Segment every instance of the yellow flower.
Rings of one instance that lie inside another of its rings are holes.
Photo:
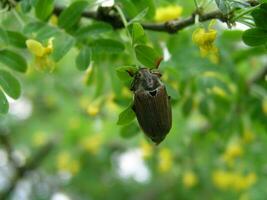
[[[29,51],[35,56],[35,60],[34,63],[37,68],[37,69],[44,70],[53,71],[55,63],[48,57],[52,52],[53,50],[53,38],[49,38],[47,46],[45,46],[37,40],[29,39],[26,41],[26,45]]]
[[[42,131],[37,131],[39,132],[34,133],[32,140],[33,144],[36,146],[41,146],[47,143],[47,135],[46,133]]]
[[[242,156],[243,154],[243,149],[239,142],[235,142],[230,144],[229,144],[226,149],[222,157],[225,162],[230,166],[233,166],[234,162],[236,158]]]
[[[231,174],[228,173],[228,172],[221,170],[215,170],[217,171],[213,172],[212,177],[213,182],[216,187],[220,189],[225,190],[229,188],[231,186],[232,182],[232,178]]]
[[[89,104],[91,105],[88,105],[87,109],[87,113],[91,116],[95,116],[100,112],[100,108],[99,105]]]
[[[169,5],[171,6],[157,8],[155,16],[155,21],[160,22],[165,22],[171,20],[177,19],[181,16],[183,9],[181,6],[173,5]]]
[[[90,153],[94,154],[98,153],[100,149],[103,142],[102,136],[99,134],[95,134],[97,135],[91,136],[86,138],[81,141],[81,145],[84,149]]]
[[[233,176],[233,189],[237,191],[246,190],[248,189],[256,183],[256,174],[252,172],[247,175],[235,174],[235,176]]]
[[[243,155],[243,149],[241,145],[237,142],[230,144],[227,148],[225,153],[231,157],[235,158]]]
[[[195,186],[198,182],[198,178],[194,172],[192,171],[186,171],[183,176],[183,183],[186,188],[191,188]]]
[[[228,189],[234,190],[240,192],[238,191],[243,191],[248,189],[253,186],[256,182],[256,178],[257,180],[256,173],[252,172],[246,175],[243,175],[239,173],[223,171],[224,170],[218,170],[213,173],[213,182],[216,187],[223,190]]]
[[[99,114],[100,110],[100,105],[102,101],[102,99],[97,99],[95,100],[90,102],[89,105],[88,105],[86,110],[89,115],[92,116],[97,116],[95,115]]]
[[[267,97],[265,97],[262,102],[262,109],[265,115],[267,116]]]
[[[218,52],[218,48],[214,45],[214,42],[217,36],[217,32],[216,30],[211,28],[214,23],[214,21],[210,21],[212,22],[209,24],[208,30],[206,30],[203,28],[199,28],[194,31],[192,37],[193,42],[199,47],[200,51],[202,57],[208,57],[212,63],[217,63],[219,62]]]
[[[57,167],[60,171],[64,171],[69,172],[74,175],[74,174],[78,173],[80,169],[80,165],[79,161],[74,159],[75,160],[71,159],[71,157],[70,153],[66,152],[61,152],[57,157]]]
[[[173,156],[171,150],[167,148],[162,148],[161,150],[160,148],[159,157],[159,165],[158,167],[160,172],[164,173],[169,171],[172,168],[173,164]]]
[[[151,157],[151,156],[153,153],[153,146],[151,144],[144,140],[142,140],[141,143],[141,149],[143,158],[146,159],[150,157]]]

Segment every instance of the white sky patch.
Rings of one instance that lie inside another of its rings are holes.
[[[171,56],[171,55],[166,45],[167,44],[162,42],[160,45],[162,47],[163,51],[163,60],[166,61],[170,60]]]
[[[14,200],[26,200],[30,199],[30,195],[32,191],[32,185],[30,181],[26,180],[21,180],[23,181],[19,181],[15,190],[14,194],[11,199]]]
[[[239,30],[244,31],[250,28],[250,27],[241,23],[237,22],[236,21],[236,26],[233,27],[234,30]]]
[[[18,100],[14,100],[7,96],[7,97],[9,104],[9,114],[13,115],[19,119],[22,120],[24,120],[30,117],[32,113],[32,105],[30,101],[27,98],[23,97],[19,98]]]
[[[142,157],[142,153],[140,149],[134,149],[127,151],[118,156],[118,174],[123,178],[133,178],[135,181],[140,182],[144,182],[148,181],[150,177],[150,173],[147,167],[144,162],[143,158]]]
[[[98,0],[97,2],[101,4],[101,6],[106,7],[110,7],[114,5],[114,0]]]
[[[55,193],[52,197],[51,200],[71,200],[70,197],[63,193],[57,192],[59,193]]]

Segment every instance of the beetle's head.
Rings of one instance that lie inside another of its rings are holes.
[[[158,72],[153,72],[146,68],[142,68],[135,74],[132,88],[134,91],[139,90],[153,91],[154,90],[159,87],[159,86],[163,84],[161,83],[160,78],[161,74]]]

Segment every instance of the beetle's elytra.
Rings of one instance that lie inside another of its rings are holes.
[[[158,144],[163,141],[166,136],[170,130],[172,125],[172,115],[170,102],[170,98],[167,93],[166,89],[164,85],[160,79],[161,74],[157,72],[154,72],[146,68],[141,68],[135,73],[131,89],[134,94],[134,102],[133,109],[135,113],[140,126],[143,130],[146,135],[154,142]]]

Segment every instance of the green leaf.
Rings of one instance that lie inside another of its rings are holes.
[[[223,14],[228,14],[230,10],[230,6],[228,1],[226,0],[215,0],[216,3],[218,8],[220,9],[218,10],[221,10]]]
[[[205,116],[209,116],[210,110],[209,105],[209,101],[208,103],[207,99],[202,99],[199,104],[199,107],[198,108],[201,114],[203,114]]]
[[[133,66],[123,66],[121,67],[117,67],[116,70],[117,75],[121,81],[125,83],[128,87],[130,86],[133,79],[129,74],[129,72],[132,74],[136,74],[134,73],[138,70],[137,67]]]
[[[267,0],[261,0],[260,3],[262,3],[260,6],[261,9],[267,10]]]
[[[38,21],[39,22],[32,22],[25,25],[23,29],[23,33],[26,35],[33,35],[33,33],[35,33],[44,26],[46,25],[46,23]]]
[[[131,34],[132,38],[133,44],[145,44],[147,40],[144,29],[143,28],[141,24],[139,23],[133,23],[132,28]]]
[[[6,114],[8,112],[9,106],[8,102],[4,94],[1,90],[0,88],[0,114]]]
[[[94,96],[96,98],[100,96],[101,95],[103,95],[104,85],[106,84],[104,84],[106,80],[105,79],[103,72],[103,70],[102,66],[95,66],[94,69],[93,68],[95,82],[94,82],[96,86]]]
[[[48,16],[49,17],[53,10],[54,4],[54,0],[37,0],[36,4],[35,5],[35,14],[37,18],[40,18],[38,19],[45,21],[43,20],[47,20]]]
[[[73,3],[61,13],[59,17],[58,22],[59,27],[63,28],[64,29],[69,29],[78,22],[83,11],[86,7],[87,7],[88,3],[87,1],[77,1]]]
[[[168,84],[165,84],[166,89],[169,96],[171,96],[171,99],[176,100],[179,98],[179,95],[178,91],[177,91],[172,87]]]
[[[0,48],[3,47],[8,46],[9,42],[8,34],[7,33],[4,29],[0,27]]]
[[[237,51],[236,52],[232,54],[233,60],[236,63],[241,62],[246,60],[250,57],[254,56],[265,55],[267,54],[267,49],[263,46],[256,46],[258,47],[253,47]]]
[[[53,41],[54,47],[54,51],[53,49],[52,55],[51,55],[54,60],[55,61],[57,62],[71,49],[75,42],[75,39],[67,34],[61,33],[57,35]]]
[[[128,23],[128,24],[132,24],[132,23],[141,21],[146,15],[148,12],[149,8],[146,8],[143,10]]]
[[[18,81],[13,75],[6,71],[2,70],[0,70],[0,87],[5,91],[7,95],[14,99],[18,99],[20,95],[21,91],[20,90],[20,85]]]
[[[86,46],[84,46],[80,51],[77,57],[76,58],[76,65],[78,69],[82,71],[86,70],[89,66],[90,62],[90,48],[89,48]]]
[[[137,8],[136,7],[133,1],[132,3],[131,0],[116,0],[116,3],[119,5],[121,5],[122,10],[125,12],[127,17],[132,18],[138,14]]]
[[[29,35],[30,38],[35,38],[39,41],[44,41],[52,37],[53,37],[60,32],[60,29],[56,28],[58,27],[51,26],[43,22],[33,22],[28,24],[24,27],[23,32],[24,34]]]
[[[114,29],[113,28],[110,24],[104,23],[97,23],[83,27],[79,29],[78,30],[75,35],[78,37],[85,38],[89,36],[93,36],[108,32],[110,32]]]
[[[125,126],[123,126],[120,130],[120,136],[123,138],[131,138],[135,136],[139,133],[140,130],[138,126],[135,122],[129,124]]]
[[[93,50],[93,52],[101,53],[105,52],[106,53],[115,54],[123,52],[124,48],[124,45],[120,42],[116,40],[108,39],[97,39],[90,43],[89,45]]]
[[[255,10],[251,13],[251,14],[254,19],[255,23],[257,27],[263,29],[267,29],[267,25],[266,21],[267,17],[267,10],[259,9]]]
[[[258,28],[254,28],[252,29],[246,30],[243,34],[242,38],[245,44],[247,44],[249,46],[254,46],[263,45],[267,43],[267,30],[263,30]]]
[[[17,71],[20,72],[26,72],[27,66],[26,60],[20,55],[12,51],[8,50],[0,50],[0,62],[6,65],[12,69]]]
[[[185,101],[182,106],[182,111],[184,116],[188,116],[191,112],[193,107],[193,98],[191,97],[187,97],[185,100]]]
[[[117,120],[117,125],[124,125],[128,124],[134,120],[135,118],[135,114],[132,108],[132,104],[133,106],[132,102],[125,110],[120,113],[118,121]]]
[[[58,33],[59,33],[59,29],[55,27],[50,26],[46,24],[47,25],[45,25],[37,31],[36,35],[36,39],[40,41],[44,41],[54,36]]]
[[[154,17],[155,13],[155,5],[154,0],[131,0],[134,5],[135,5],[139,12],[143,11],[144,9],[148,8],[148,11],[146,16],[148,17],[146,18],[152,19]]]
[[[135,48],[136,58],[137,56],[138,61],[146,67],[151,68],[156,68],[161,60],[162,60],[162,56],[152,48],[148,46],[144,45],[137,45]]]
[[[23,35],[21,33],[13,31],[7,31],[8,36],[9,40],[9,43],[14,46],[20,48],[26,48],[26,42],[27,38]]]
[[[32,4],[32,0],[22,0],[20,4],[21,6],[22,11],[25,13],[29,12],[31,8]]]

